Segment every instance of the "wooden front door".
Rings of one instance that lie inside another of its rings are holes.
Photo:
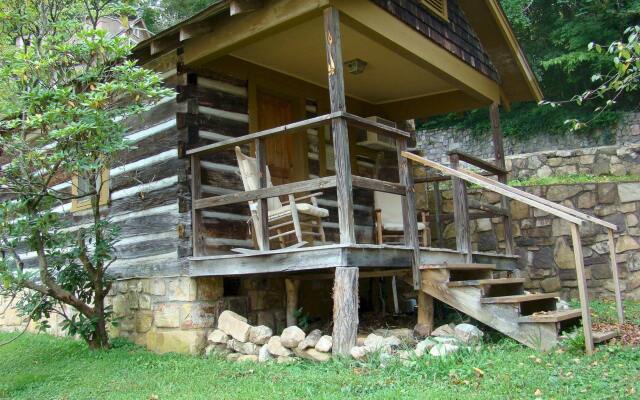
[[[272,180],[274,186],[293,181],[296,176],[295,167],[295,135],[285,134],[276,137],[272,137],[265,140],[267,157],[267,162]],[[294,121],[294,105],[291,100],[265,93],[258,92],[257,100],[258,128],[259,131],[287,124]]]

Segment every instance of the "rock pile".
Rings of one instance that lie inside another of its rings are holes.
[[[324,362],[331,359],[332,337],[324,334],[318,329],[312,331],[307,334],[297,326],[286,327],[279,336],[274,336],[271,328],[264,326],[251,326],[245,317],[228,310],[219,315],[217,328],[208,334],[208,344],[205,350],[207,356],[215,353],[225,356],[228,360],[262,362],[273,360],[279,363],[287,363],[294,362],[298,359],[305,359],[318,362]],[[431,335],[421,340],[416,339],[421,336],[418,330],[404,329],[379,329],[368,335],[358,337],[357,345],[350,350],[351,356],[358,360],[365,360],[374,354],[382,360],[389,360],[394,356],[403,360],[427,356],[438,357],[446,356],[479,345],[485,334],[474,325],[463,323],[456,325],[443,325],[434,330]]]
[[[364,359],[373,354],[379,354],[382,359],[394,355],[401,359],[407,360],[413,357],[422,357],[428,355],[435,357],[447,356],[465,348],[481,344],[484,333],[473,325],[464,323],[456,325],[443,325],[434,330],[429,337],[417,342],[412,331],[407,329],[397,330],[378,330],[363,338],[359,338],[358,345],[352,348],[350,352],[352,357],[359,360]]]
[[[273,359],[279,363],[288,363],[300,358],[321,362],[331,360],[332,337],[324,334],[319,330],[313,330],[307,335],[303,330],[296,326],[291,326],[284,329],[280,336],[274,336],[271,328],[264,326],[251,326],[246,318],[231,311],[227,310],[221,313],[218,319],[218,325],[216,329],[209,333],[207,346],[204,353],[208,356],[215,353],[226,356],[227,360],[240,361],[265,362]]]

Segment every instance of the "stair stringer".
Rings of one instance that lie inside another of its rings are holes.
[[[483,304],[479,301],[482,297],[482,289],[478,287],[465,287],[449,288],[446,282],[448,274],[444,271],[423,271],[421,290],[456,309],[529,347],[544,351],[551,349],[558,343],[558,337],[556,325],[551,323],[517,323],[520,316],[518,304]]]

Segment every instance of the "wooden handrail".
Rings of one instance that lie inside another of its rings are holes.
[[[569,221],[580,226],[582,220],[556,208],[528,198],[520,194],[513,192],[511,187],[507,186],[508,189],[501,187],[498,182],[489,179],[461,168],[456,170],[408,152],[402,152],[402,156],[418,163],[435,169],[446,174],[454,176],[466,181],[496,192],[500,194],[522,202]],[[490,183],[484,180],[490,180]]]
[[[584,268],[584,258],[582,252],[582,246],[579,229],[582,222],[589,222],[603,226],[608,229],[608,244],[610,256],[610,264],[613,279],[619,323],[624,323],[624,315],[617,268],[613,232],[617,230],[617,226],[597,218],[558,204],[507,185],[462,168],[454,169],[405,151],[401,153],[403,157],[446,174],[480,186],[509,198],[522,202],[530,206],[547,212],[563,219],[570,223],[577,277],[586,350],[589,355],[593,353],[593,340],[586,279]]]
[[[457,155],[460,160],[473,165],[491,173],[494,175],[505,175],[509,172],[507,170],[487,161],[467,153],[459,150],[452,150],[447,153],[449,155]]]
[[[191,149],[186,151],[186,155],[205,154],[220,151],[244,144],[250,143],[258,139],[262,139],[279,135],[292,133],[300,130],[313,128],[325,125],[338,118],[344,118],[349,124],[375,131],[402,137],[411,137],[410,133],[393,127],[378,123],[374,121],[349,113],[342,111],[335,112],[291,123],[276,127],[252,133],[238,137]]]
[[[302,192],[313,191],[336,187],[336,176],[330,176],[321,178],[289,183],[267,188],[245,191],[229,194],[211,197],[201,198],[194,200],[194,209],[199,210],[206,208],[251,201],[270,198]]]

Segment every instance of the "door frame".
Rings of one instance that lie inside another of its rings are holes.
[[[249,127],[250,133],[258,132],[258,94],[262,93],[273,96],[278,97],[291,102],[293,109],[294,121],[299,121],[306,118],[306,104],[304,96],[293,92],[289,92],[268,81],[262,81],[250,76],[248,83],[248,99]],[[295,147],[293,153],[294,170],[291,178],[295,181],[305,180],[309,179],[308,154],[308,140],[307,133],[305,130],[291,134],[295,136],[293,141]],[[251,144],[251,151],[255,153],[254,145]]]

